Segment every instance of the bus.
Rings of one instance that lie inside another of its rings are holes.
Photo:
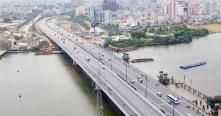
[[[174,104],[177,104],[175,105],[179,104],[179,100],[175,97],[169,94],[168,93],[167,98],[168,100]]]

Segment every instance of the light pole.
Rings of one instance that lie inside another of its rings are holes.
[[[146,85],[145,88],[145,99],[147,96],[147,78],[145,74]]]
[[[113,57],[111,56],[114,54],[110,53],[111,58],[109,59],[111,63],[111,71],[112,69],[112,61]]]
[[[100,54],[101,50],[101,46],[99,49],[99,62],[100,60],[100,56],[101,52]]]
[[[111,71],[112,69],[112,54],[111,56]]]
[[[125,61],[126,71],[126,82],[128,82],[127,79],[127,63]]]
[[[91,53],[91,41],[92,37],[90,40],[90,55]]]

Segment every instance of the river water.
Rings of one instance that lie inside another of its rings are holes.
[[[70,61],[62,55],[35,56],[34,53],[25,53],[21,54],[8,54],[4,56],[4,58],[0,59],[0,116],[95,116],[96,97],[92,89],[86,81],[86,80],[77,70],[73,68]],[[104,102],[104,112],[105,116],[117,116],[116,112],[114,112],[112,107],[108,103]],[[18,96],[21,95],[21,98]]]
[[[180,80],[180,82],[184,82],[184,74],[185,76],[185,82],[193,87],[210,96],[217,95],[221,95],[221,61],[221,32],[216,34],[212,34],[206,37],[203,37],[198,39],[194,39],[193,42],[187,44],[183,44],[164,46],[147,47],[139,49],[135,51],[129,52],[131,59],[138,58],[154,58],[155,62],[150,62],[134,64],[133,65],[150,75],[154,77],[158,75],[161,70],[169,74],[170,78],[173,76],[176,80]],[[208,64],[204,66],[190,69],[188,70],[182,70],[178,67],[182,65],[187,65],[204,61],[208,63]]]

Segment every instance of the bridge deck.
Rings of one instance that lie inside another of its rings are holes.
[[[186,114],[186,113],[190,113],[195,116],[208,115],[204,112],[199,110],[200,114],[193,110],[186,108],[187,106],[194,107],[194,109],[198,109],[190,103],[164,86],[158,85],[158,82],[151,77],[129,64],[125,62],[111,53],[108,52],[99,47],[92,45],[78,36],[68,33],[62,29],[54,25],[54,21],[50,20],[50,23],[42,21],[42,24],[39,26],[43,32],[47,35],[67,53],[83,69],[96,83],[100,85],[102,89],[122,111],[127,115],[137,115],[141,116],[156,115],[163,115],[158,111],[163,110],[166,114],[171,115],[174,113],[175,116],[182,116]],[[167,103],[167,94],[171,94],[177,97],[179,97],[181,104],[173,107],[173,105]],[[155,94],[159,91],[164,93],[161,98]],[[144,79],[144,83],[137,82],[138,77]],[[86,57],[90,57],[90,62],[85,60]],[[131,80],[135,80],[134,84],[131,83]],[[145,89],[145,83],[147,83],[147,89]]]
[[[41,25],[40,28],[45,34],[49,37],[67,53],[92,79],[95,83],[99,85],[101,88],[122,111],[123,112],[127,115],[134,116],[143,116],[147,115],[158,116],[162,115],[162,114],[159,110],[155,109],[155,107],[138,94],[127,84],[123,81],[114,73],[108,68],[101,63],[95,58],[89,54],[84,50],[77,45],[73,43],[69,40],[67,39],[66,38],[64,43],[64,37],[60,34],[45,25]],[[86,56],[90,57],[90,61],[86,61]]]

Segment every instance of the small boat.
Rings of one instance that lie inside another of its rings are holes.
[[[201,66],[208,64],[205,62],[201,62],[199,63],[193,64],[184,66],[180,66],[179,68],[184,69],[188,69]]]

